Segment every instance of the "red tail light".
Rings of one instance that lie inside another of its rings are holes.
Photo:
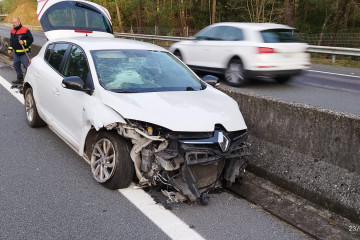
[[[257,50],[258,50],[258,54],[262,54],[275,53],[275,49],[271,48],[263,47],[258,47]]]

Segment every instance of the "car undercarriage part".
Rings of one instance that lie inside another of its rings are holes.
[[[168,198],[168,202],[180,202],[188,200],[193,201],[199,200],[201,204],[207,205],[209,201],[208,193],[216,187],[225,182],[228,186],[235,182],[247,165],[250,154],[250,144],[246,143],[247,135],[247,129],[233,133],[228,133],[222,130],[216,130],[211,134],[205,134],[201,133],[191,139],[180,139],[187,134],[181,133],[163,134],[156,131],[151,127],[144,127],[140,124],[124,124],[120,123],[106,128],[115,128],[120,135],[132,141],[133,146],[130,152],[130,156],[134,164],[136,176],[138,178],[140,186],[146,186],[163,185],[162,193]],[[159,135],[152,135],[157,132]],[[178,140],[176,136],[181,137]]]

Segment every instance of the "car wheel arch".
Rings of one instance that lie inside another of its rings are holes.
[[[244,67],[245,67],[244,62],[240,56],[236,55],[232,56],[231,58],[229,58],[225,67],[226,69],[228,67],[231,61],[235,60],[239,60]]]
[[[181,60],[184,61],[184,55],[182,51],[178,48],[176,48],[173,53],[173,54],[179,58]],[[176,54],[179,54],[181,58],[178,57],[178,55]]]
[[[23,87],[23,94],[25,98],[25,94],[27,90],[28,89],[33,87],[27,82],[26,82]]]
[[[92,145],[95,144],[95,141],[98,135],[103,132],[111,132],[115,134],[118,134],[115,128],[109,129],[108,130],[105,126],[99,129],[97,129],[93,126],[91,126],[91,127],[87,133],[85,138],[84,141],[83,148],[83,152],[87,159],[90,159],[91,155]],[[114,123],[108,125],[118,126],[117,125],[121,123],[117,122],[114,122]],[[120,134],[119,137],[121,137]]]

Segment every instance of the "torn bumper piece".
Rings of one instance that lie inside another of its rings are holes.
[[[196,133],[189,135],[182,133],[171,132],[171,135],[167,134],[160,134],[155,136],[148,132],[143,128],[130,127],[125,125],[119,125],[117,130],[119,134],[131,140],[133,146],[130,155],[134,163],[136,175],[139,181],[139,185],[148,186],[163,184],[166,188],[162,191],[169,199],[167,200],[176,202],[187,200],[194,201],[206,193],[223,183],[232,184],[246,167],[250,153],[250,144],[245,142],[248,135],[246,130],[230,133],[220,130],[216,130],[212,133]]]

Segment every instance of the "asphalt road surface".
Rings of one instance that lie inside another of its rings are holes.
[[[15,79],[15,73],[11,67],[0,63],[0,165],[0,239],[8,240],[17,239],[167,239],[266,239],[272,240],[285,239],[310,239],[308,236],[254,205],[229,193],[212,194],[208,206],[181,203],[173,206],[172,210],[166,210],[161,204],[157,204],[143,191],[132,187],[119,191],[113,191],[105,189],[92,178],[90,167],[75,152],[47,127],[36,129],[28,127],[25,121],[24,108],[21,95],[10,90],[10,80]]]
[[[262,95],[274,97],[291,102],[299,102],[319,107],[336,111],[360,115],[360,68],[339,67],[323,65],[313,64],[310,69],[305,71],[302,75],[295,77],[289,82],[285,84],[276,83],[273,79],[262,79],[254,80],[244,87],[247,91],[253,92]]]

